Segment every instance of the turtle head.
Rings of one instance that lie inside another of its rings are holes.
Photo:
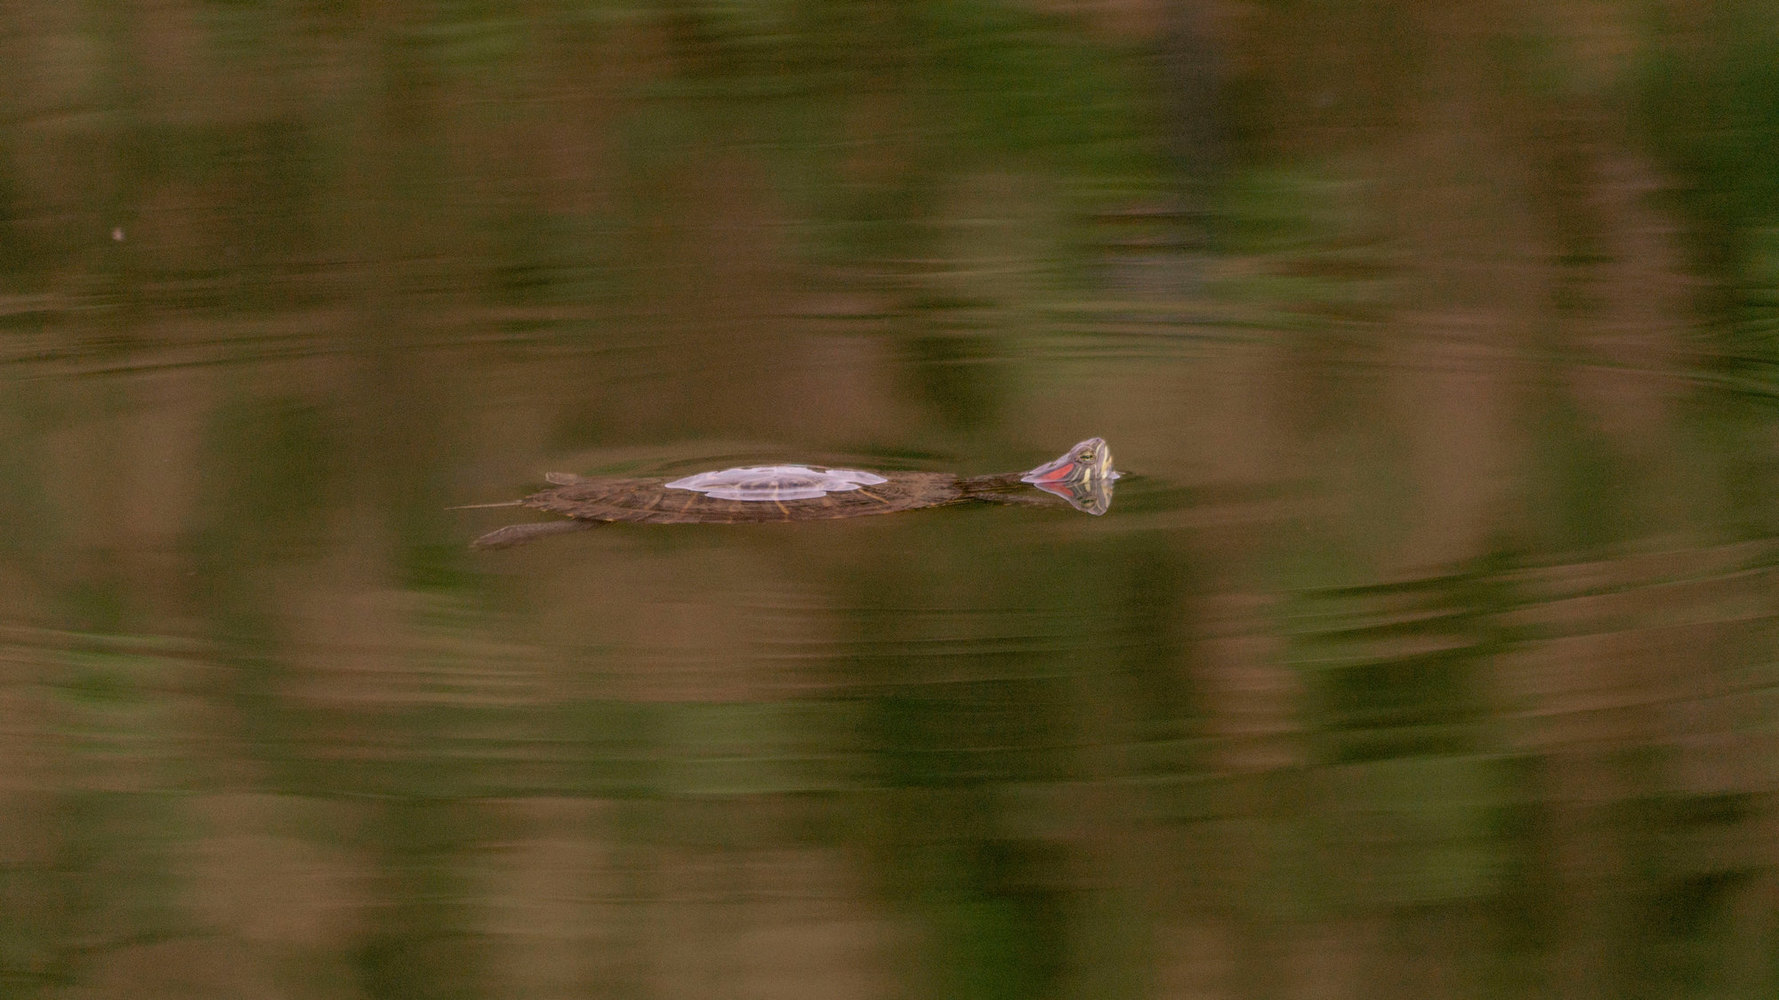
[[[1095,515],[1103,514],[1109,507],[1113,482],[1120,475],[1113,469],[1110,449],[1102,439],[1095,437],[1078,443],[1054,460],[1027,472],[1020,477],[1021,481],[1066,500],[1076,508]]]

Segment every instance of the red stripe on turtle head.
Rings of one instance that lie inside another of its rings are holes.
[[[1040,486],[1064,482],[1078,474],[1079,464],[1071,459],[1042,467],[1027,474],[1025,481]]]

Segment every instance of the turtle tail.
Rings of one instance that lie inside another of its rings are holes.
[[[548,536],[586,530],[597,526],[604,522],[576,519],[568,520],[524,523],[505,526],[480,536],[471,542],[471,547],[477,549],[498,549],[511,547]]]

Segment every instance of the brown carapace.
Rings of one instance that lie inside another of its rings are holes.
[[[662,478],[586,478],[563,474],[549,474],[553,487],[516,501],[481,506],[525,506],[565,516],[571,520],[510,525],[480,536],[471,544],[477,548],[503,548],[540,537],[616,522],[663,524],[731,524],[836,519],[972,502],[1015,504],[1055,502],[1045,496],[1059,497],[1080,510],[1099,516],[1109,508],[1114,472],[1110,451],[1102,439],[1092,438],[1078,444],[1053,461],[1028,472],[969,477],[929,472],[872,473],[848,469],[794,465],[739,467],[670,480]]]

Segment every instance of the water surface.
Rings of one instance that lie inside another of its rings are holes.
[[[897,997],[1766,996],[1774,989],[1775,506],[1769,207],[1740,164],[1771,130],[1743,120],[1716,146],[1677,123],[1726,83],[1629,21],[1588,32],[1420,15],[1403,35],[1343,15],[955,3],[820,5],[401,10],[363,22],[332,10],[166,5],[104,30],[44,3],[7,43],[52,73],[9,68],[0,178],[0,749],[0,981],[17,996]],[[493,553],[466,544],[515,512],[448,508],[519,497],[551,471],[632,477],[775,463],[977,474],[1026,470],[1090,434],[1106,437],[1124,471],[1109,514],[985,505],[797,525],[607,527]],[[1646,85],[1678,105],[1615,103]]]

